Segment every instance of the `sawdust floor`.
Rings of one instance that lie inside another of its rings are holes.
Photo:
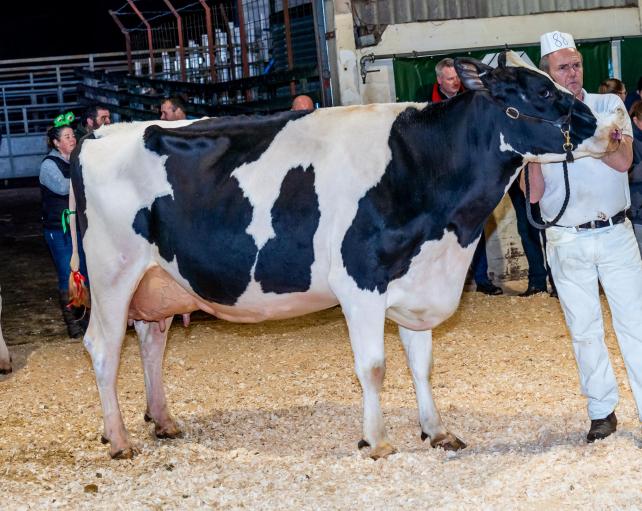
[[[442,452],[420,441],[412,383],[394,325],[386,325],[388,368],[382,399],[389,435],[399,453],[376,463],[357,450],[361,419],[360,387],[355,377],[345,324],[338,308],[293,320],[252,325],[231,324],[221,321],[198,321],[188,328],[172,326],[165,361],[166,386],[171,407],[185,433],[183,440],[154,440],[150,425],[143,421],[145,402],[142,370],[136,339],[131,331],[126,338],[120,371],[119,392],[125,422],[142,453],[131,461],[112,461],[99,439],[102,428],[99,402],[90,361],[81,344],[62,337],[12,346],[16,373],[0,380],[0,498],[4,509],[170,509],[203,508],[297,509],[554,508],[639,508],[642,504],[642,459],[639,424],[613,334],[609,330],[608,341],[621,389],[618,433],[591,446],[583,442],[587,424],[584,399],[579,393],[575,365],[557,301],[542,295],[525,299],[465,293],[459,313],[434,332],[433,389],[445,423],[470,446],[457,453]]]
[[[445,424],[469,446],[456,454],[434,449],[420,440],[414,393],[395,325],[386,325],[387,374],[382,399],[389,437],[399,454],[374,462],[355,447],[361,436],[361,391],[354,373],[346,327],[339,308],[287,321],[242,325],[197,318],[187,330],[177,323],[171,328],[165,360],[165,380],[170,407],[185,433],[181,440],[156,440],[144,419],[145,395],[137,340],[129,330],[121,359],[119,394],[125,423],[142,453],[130,461],[113,461],[99,440],[102,429],[101,411],[90,360],[81,343],[67,339],[54,296],[55,278],[38,225],[37,190],[0,192],[0,268],[3,299],[2,324],[14,361],[14,374],[0,378],[0,508],[5,509],[383,509],[642,509],[642,443],[638,419],[612,329],[608,326],[607,339],[621,392],[618,433],[591,446],[584,443],[588,422],[570,344],[557,300],[542,295],[526,298],[465,293],[458,313],[434,332],[433,390]],[[510,282],[508,292],[517,293],[526,284]]]

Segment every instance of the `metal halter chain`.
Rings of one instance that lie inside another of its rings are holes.
[[[513,107],[506,108],[505,112],[508,117],[515,120],[520,119],[531,121],[544,122],[559,128],[564,138],[563,149],[566,154],[566,158],[563,162],[564,179],[565,187],[565,197],[561,208],[559,212],[551,222],[540,223],[534,220],[532,216],[530,197],[530,187],[528,169],[528,164],[524,170],[525,174],[526,208],[527,217],[531,225],[536,228],[541,230],[555,225],[565,212],[570,198],[570,189],[567,163],[572,163],[574,159],[572,152],[574,148],[570,136],[570,122],[575,102],[574,95],[567,116],[561,117],[554,121],[547,119],[523,114]]]

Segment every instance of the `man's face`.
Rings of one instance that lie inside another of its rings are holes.
[[[109,110],[105,109],[98,109],[97,112],[96,119],[94,127],[96,129],[102,126],[111,124],[110,114]]]
[[[565,87],[569,90],[578,98],[581,94],[583,83],[583,70],[581,54],[575,48],[565,48],[549,54],[549,73],[555,82]]]
[[[96,130],[102,126],[111,124],[110,113],[107,109],[98,108],[96,112],[96,119],[89,117],[86,120],[87,126],[90,131]]]
[[[441,76],[437,76],[437,81],[442,91],[449,97],[456,95],[460,89],[461,83],[459,78],[454,68],[455,67],[444,67],[441,72]]]
[[[175,108],[173,104],[169,101],[165,101],[161,106],[161,120],[175,121],[176,120],[182,120],[186,118],[185,114],[181,108]]]

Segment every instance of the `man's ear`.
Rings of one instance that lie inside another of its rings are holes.
[[[466,90],[486,90],[485,79],[484,77],[490,73],[493,69],[493,68],[476,59],[464,57],[457,57],[454,62],[455,68],[460,79]]]

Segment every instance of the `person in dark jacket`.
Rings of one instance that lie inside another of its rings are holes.
[[[449,99],[457,95],[463,91],[462,85],[454,66],[454,60],[451,58],[444,58],[435,65],[436,81],[432,88],[430,101],[434,103]]]
[[[631,204],[631,218],[639,248],[642,254],[642,100],[638,100],[631,106],[631,115],[633,126],[633,162],[629,174],[629,181]]]
[[[84,136],[90,134],[102,126],[111,124],[111,112],[106,108],[97,104],[92,104],[85,109],[80,120],[80,124],[75,131],[76,139],[79,140]]]
[[[42,216],[45,239],[53,260],[57,272],[59,297],[65,323],[70,337],[75,338],[81,337],[86,329],[87,319],[82,311],[72,309],[67,306],[69,300],[68,291],[68,283],[72,250],[71,234],[68,229],[63,230],[62,219],[63,213],[69,206],[70,169],[69,158],[76,145],[76,139],[73,129],[58,118],[55,125],[48,130],[47,134],[50,151],[41,163],[39,178],[42,197]],[[81,255],[81,270],[83,275],[87,275],[82,248],[79,246]]]

